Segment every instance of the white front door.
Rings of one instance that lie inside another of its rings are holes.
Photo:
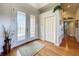
[[[50,42],[53,42],[53,36],[54,38],[53,29],[53,16],[49,16],[45,18],[45,39]]]
[[[56,27],[55,29],[56,24],[55,26],[56,21],[55,23],[56,19],[55,21],[55,15],[51,12],[53,11],[48,11],[40,15],[40,38],[47,41],[54,43],[55,42],[56,34],[55,36],[56,31],[55,33],[56,29],[55,31]]]

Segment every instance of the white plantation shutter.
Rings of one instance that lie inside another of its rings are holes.
[[[32,15],[30,17],[30,37],[35,37],[35,17],[36,16]]]
[[[22,40],[26,39],[25,38],[25,34],[26,24],[26,14],[23,12],[18,11],[17,14],[17,36],[19,41]]]

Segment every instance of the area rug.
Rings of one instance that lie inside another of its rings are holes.
[[[38,52],[45,46],[39,42],[32,42],[34,43],[29,43],[26,45],[19,48],[19,50],[18,50],[21,56],[33,56]]]

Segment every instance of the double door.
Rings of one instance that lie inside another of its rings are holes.
[[[53,33],[55,33],[54,30],[55,29],[54,26],[55,28],[54,16],[48,15],[44,15],[44,17],[41,16],[40,23],[40,37],[44,40],[54,43],[55,34]]]

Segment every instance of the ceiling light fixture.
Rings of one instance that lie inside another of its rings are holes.
[[[70,8],[70,5],[66,6],[69,8]]]

